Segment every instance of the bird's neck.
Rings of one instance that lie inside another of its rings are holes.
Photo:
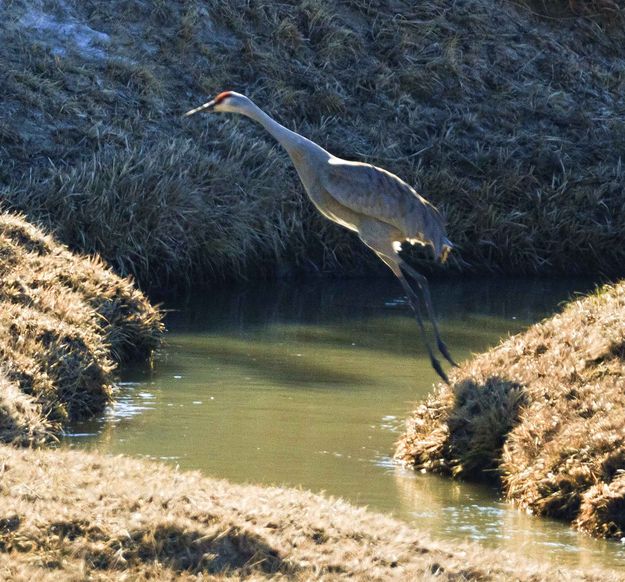
[[[289,154],[295,163],[300,159],[304,153],[310,155],[315,153],[321,156],[329,156],[328,152],[313,142],[280,124],[254,104],[252,103],[244,110],[240,112],[262,125],[284,148]]]

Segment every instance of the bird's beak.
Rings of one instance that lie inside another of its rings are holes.
[[[202,111],[209,110],[214,106],[216,100],[212,100],[196,108],[189,111],[184,114],[184,117],[187,117]]]

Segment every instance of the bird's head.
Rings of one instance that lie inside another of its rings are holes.
[[[184,116],[189,116],[202,111],[213,112],[221,112],[244,113],[252,103],[248,98],[241,94],[233,91],[227,91],[219,94],[212,100],[198,107],[187,112]]]

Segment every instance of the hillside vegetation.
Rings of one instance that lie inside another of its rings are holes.
[[[560,313],[503,342],[492,350],[475,358],[450,375],[452,386],[440,385],[428,399],[417,407],[397,448],[396,457],[418,469],[435,471],[465,478],[500,479],[506,498],[533,513],[572,521],[576,527],[595,536],[621,539],[625,537],[625,281],[571,303]]]
[[[0,4],[0,195],[10,206],[47,225],[71,248],[100,253],[120,274],[134,274],[144,286],[167,288],[213,278],[312,271],[354,273],[380,267],[353,236],[326,222],[311,208],[284,153],[251,121],[218,115],[182,120],[181,113],[225,88],[244,92],[281,121],[343,157],[368,161],[388,168],[416,186],[447,214],[450,236],[458,248],[450,269],[500,269],[511,272],[623,272],[625,222],[623,153],[625,146],[625,50],[621,1],[518,3],[487,0],[405,2],[398,0],[309,0],[274,3],[254,0],[194,1],[13,0]]]

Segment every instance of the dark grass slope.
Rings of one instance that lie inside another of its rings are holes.
[[[222,89],[246,92],[271,114],[341,156],[380,164],[411,182],[446,213],[451,237],[466,264],[453,259],[449,268],[516,272],[622,272],[625,252],[622,154],[625,150],[625,71],[620,2],[532,3],[530,7],[492,0],[406,2],[345,0],[271,3],[233,0],[214,2],[74,2],[26,2],[15,0],[0,7],[4,24],[0,32],[0,193],[10,205],[47,224],[71,247],[99,253],[122,274],[135,274],[142,284],[168,288],[208,279],[311,271],[357,273],[380,267],[354,237],[320,218],[306,199],[286,157],[261,129],[247,120],[214,116],[182,121],[181,114]]]

